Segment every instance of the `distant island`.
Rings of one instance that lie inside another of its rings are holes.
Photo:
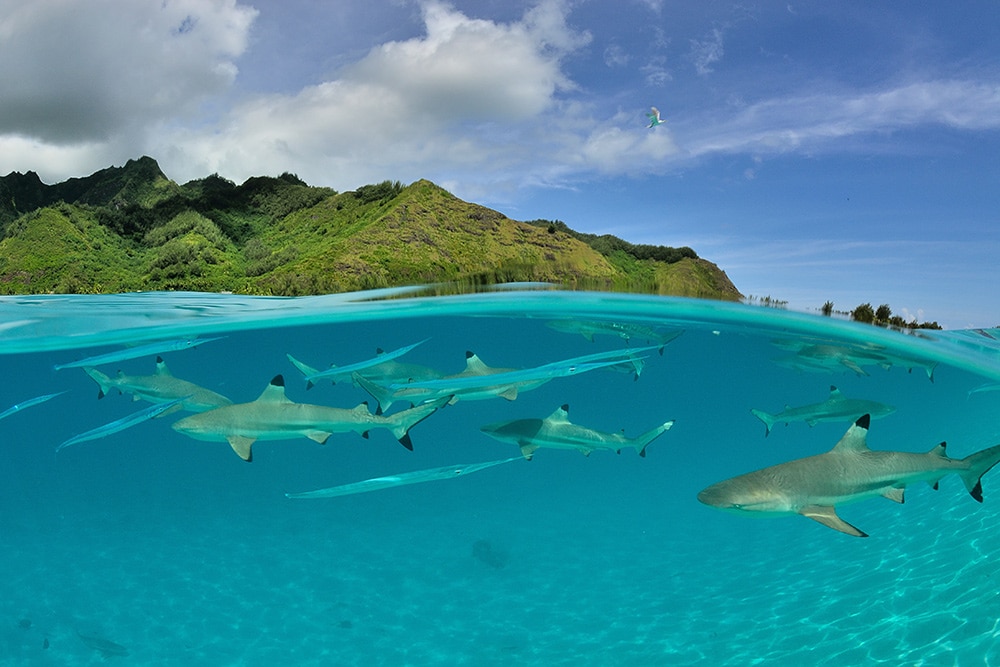
[[[561,221],[515,221],[492,209],[462,201],[426,179],[409,185],[388,181],[341,193],[329,188],[309,186],[294,174],[254,177],[239,185],[216,174],[180,185],[166,177],[152,157],[144,157],[82,177],[48,186],[34,172],[12,172],[0,180],[0,293],[109,293],[158,290],[181,290],[291,296],[429,283],[451,283],[465,289],[510,281],[546,281],[574,289],[591,289],[736,300],[742,296],[720,268],[686,248],[633,244],[613,236],[577,233]]]

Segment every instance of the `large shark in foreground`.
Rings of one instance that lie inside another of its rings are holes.
[[[569,405],[563,405],[545,419],[523,419],[493,423],[481,427],[481,431],[493,438],[503,442],[509,442],[518,445],[524,458],[531,459],[535,451],[540,448],[573,449],[588,455],[595,450],[610,450],[619,453],[622,448],[632,447],[644,458],[646,448],[652,441],[673,426],[673,420],[663,423],[635,438],[627,438],[623,434],[602,432],[570,423],[568,416]]]
[[[193,412],[201,412],[231,404],[231,400],[215,392],[172,375],[161,357],[157,357],[154,375],[138,376],[127,375],[120,371],[113,378],[92,367],[84,367],[84,371],[99,385],[98,399],[102,398],[113,390],[133,395],[133,400],[146,400],[153,403],[171,402],[179,398],[183,399],[170,412],[181,409]]]
[[[763,422],[766,427],[765,437],[769,434],[776,423],[805,422],[811,426],[821,422],[854,421],[865,413],[870,414],[873,419],[883,417],[896,411],[894,407],[870,400],[846,398],[836,386],[830,386],[830,392],[827,399],[819,403],[793,407],[786,406],[782,412],[773,414],[757,409],[751,409],[751,413]]]
[[[951,459],[946,454],[944,441],[925,454],[891,451],[873,451],[865,444],[871,417],[863,414],[848,430],[832,450],[822,454],[792,461],[735,477],[710,486],[697,494],[700,502],[720,509],[759,517],[803,515],[835,530],[857,537],[868,537],[865,533],[836,515],[836,506],[877,496],[883,496],[898,503],[903,503],[905,486],[914,482],[925,481],[937,490],[940,478],[951,473],[959,474],[973,499],[982,502],[981,477],[1000,461],[1000,444],[960,459]]]
[[[448,402],[449,397],[429,402],[386,416],[373,415],[365,402],[352,409],[294,403],[286,397],[283,377],[279,375],[274,377],[258,399],[249,403],[229,405],[186,417],[173,424],[175,430],[199,440],[228,442],[235,452],[246,461],[252,461],[251,445],[258,440],[283,440],[304,436],[322,444],[334,433],[354,431],[367,437],[368,431],[374,428],[387,428],[407,449],[412,449],[409,430]]]

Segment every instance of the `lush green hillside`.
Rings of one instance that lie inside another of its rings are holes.
[[[293,175],[251,178],[239,186],[217,175],[179,185],[165,177],[153,159],[146,157],[82,178],[45,186],[35,174],[11,174],[0,179],[0,293],[107,292],[174,289],[284,295],[312,294],[408,284],[454,282],[465,287],[508,281],[549,281],[580,289],[602,289],[734,299],[741,296],[723,272],[687,248],[636,246],[614,237],[579,234],[560,222],[516,222],[492,210],[461,200],[423,179],[407,187],[391,181],[343,193],[309,186]]]

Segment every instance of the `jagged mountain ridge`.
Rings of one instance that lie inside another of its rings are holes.
[[[145,157],[83,177],[48,186],[31,172],[0,177],[0,293],[97,293],[167,289],[283,295],[315,294],[396,285],[453,281],[469,286],[505,281],[538,280],[562,283],[569,287],[735,299],[741,296],[722,271],[690,250],[634,246],[614,237],[578,234],[559,221],[518,222],[485,207],[462,201],[429,181],[421,180],[408,186],[387,182],[342,193],[305,184],[293,174],[252,178],[239,185],[215,175],[178,185],[165,176],[153,158]],[[650,260],[649,249],[670,251],[665,256],[678,261]]]

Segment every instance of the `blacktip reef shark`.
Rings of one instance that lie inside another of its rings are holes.
[[[337,408],[293,402],[286,397],[283,376],[277,374],[256,401],[225,406],[185,417],[172,425],[175,430],[195,439],[209,441],[228,442],[236,454],[249,463],[252,459],[251,446],[258,440],[287,440],[301,435],[323,445],[333,433],[356,432],[367,438],[368,431],[374,428],[387,428],[408,450],[413,448],[408,431],[448,402],[449,397],[421,404],[388,416],[373,415],[365,402],[352,409]]]
[[[319,370],[307,365],[287,353],[285,357],[302,372],[307,383],[307,389],[312,388],[318,381],[326,379],[335,384],[339,381],[353,380],[353,374],[356,372],[370,379],[385,377],[384,372],[386,366],[392,361],[402,356],[428,340],[428,339],[388,352],[379,349],[375,358],[342,366],[331,365],[328,370]],[[402,375],[402,369],[394,369],[394,378],[407,377],[412,377],[412,374]],[[376,373],[370,373],[374,368]]]
[[[766,428],[765,436],[769,435],[775,423],[805,422],[810,426],[823,422],[854,421],[866,412],[873,419],[884,417],[896,411],[894,407],[874,401],[861,399],[846,398],[837,387],[831,385],[828,398],[822,402],[795,407],[786,406],[784,410],[775,415],[758,409],[751,409],[750,412],[764,423]]]
[[[98,439],[121,431],[138,424],[160,416],[184,401],[186,397],[181,397],[168,402],[158,403],[114,421],[69,438],[57,447],[56,452],[77,443]]]
[[[1,420],[29,407],[40,404],[67,392],[65,391],[61,391],[36,397],[22,401],[8,408],[1,413],[0,414],[0,420]]]
[[[658,352],[662,356],[664,347],[683,333],[684,329],[678,329],[662,331],[640,324],[623,322],[593,321],[570,319],[555,319],[546,323],[548,327],[560,332],[580,334],[589,341],[593,341],[595,335],[609,335],[621,338],[628,342],[635,338],[657,343]]]
[[[154,375],[140,376],[125,375],[121,370],[116,376],[111,377],[92,367],[84,367],[84,371],[99,385],[98,399],[102,398],[113,390],[133,396],[133,400],[144,400],[154,403],[170,402],[181,397],[181,402],[175,405],[170,412],[182,409],[193,412],[201,412],[223,406],[233,404],[231,400],[222,395],[188,381],[174,377],[161,357],[157,357]]]
[[[673,426],[674,420],[665,422],[635,438],[626,438],[623,433],[607,433],[570,423],[568,416],[569,406],[564,404],[545,419],[522,419],[493,423],[481,427],[481,431],[498,441],[514,443],[518,446],[524,458],[530,460],[537,449],[544,448],[577,450],[588,456],[594,450],[610,450],[620,454],[622,448],[630,447],[636,450],[641,457],[645,457],[647,445]]]
[[[326,498],[357,494],[389,488],[418,483],[451,479],[522,459],[519,456],[507,459],[479,463],[465,464],[456,464],[435,468],[415,471],[394,475],[375,478],[353,483],[306,492],[285,494],[286,498],[303,499]]]
[[[881,345],[873,344],[854,346],[844,346],[823,341],[813,342],[776,340],[772,342],[777,347],[794,352],[791,356],[775,360],[780,365],[798,370],[826,372],[848,369],[860,376],[870,375],[863,367],[874,365],[886,370],[896,366],[905,368],[910,372],[916,367],[922,368],[932,383],[934,379],[934,373],[937,361],[924,361],[892,354]]]
[[[866,533],[840,518],[835,511],[838,505],[880,496],[903,504],[905,487],[913,482],[925,481],[937,490],[940,478],[951,473],[959,474],[972,497],[979,502],[983,501],[981,477],[1000,461],[1000,444],[959,459],[946,456],[946,443],[942,442],[924,454],[893,451],[872,451],[866,442],[871,416],[862,415],[831,450],[822,454],[795,460],[731,478],[708,487],[698,494],[699,501],[712,507],[749,516],[769,517],[803,515],[833,529],[852,536],[867,537]]]
[[[91,367],[173,351],[177,351],[192,348],[208,342],[219,340],[225,337],[215,337],[211,338],[185,338],[156,342],[130,347],[123,350],[85,358],[77,361],[53,365],[54,370],[61,370],[66,368]]]
[[[457,374],[434,379],[392,384],[387,387],[370,381],[359,375],[355,374],[355,382],[371,394],[379,403],[379,411],[386,410],[394,401],[403,400],[414,402],[433,400],[447,395],[451,403],[461,400],[482,400],[498,397],[513,401],[522,392],[534,389],[556,378],[579,374],[600,368],[618,365],[624,360],[635,360],[637,354],[654,348],[648,347],[586,355],[527,369],[499,368],[487,366],[474,352],[466,351],[466,369]]]

